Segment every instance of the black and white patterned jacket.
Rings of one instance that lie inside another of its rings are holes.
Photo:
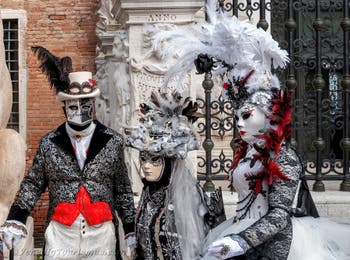
[[[30,168],[27,176],[23,179],[18,197],[11,208],[8,219],[13,219],[25,222],[29,213],[34,207],[43,192],[48,188],[49,194],[49,208],[47,218],[48,225],[54,210],[58,203],[63,202],[75,203],[77,194],[81,186],[84,186],[89,194],[92,202],[102,201],[107,202],[110,206],[114,215],[116,210],[121,219],[125,232],[128,233],[134,231],[134,221],[135,211],[132,191],[127,171],[124,163],[123,152],[124,141],[120,134],[96,121],[96,127],[92,137],[84,167],[81,171],[80,169],[68,135],[63,124],[42,138],[31,168]]]
[[[292,229],[291,216],[291,209],[298,184],[299,178],[302,173],[302,165],[300,160],[295,151],[287,148],[283,146],[275,161],[279,166],[284,175],[290,179],[288,180],[274,180],[273,184],[269,187],[268,196],[268,200],[269,208],[267,213],[255,223],[243,231],[238,234],[241,237],[248,243],[249,249],[245,255],[245,259],[254,260],[260,259],[263,260],[283,260],[287,259],[289,252],[293,234]]]

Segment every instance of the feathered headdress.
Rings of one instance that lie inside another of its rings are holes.
[[[51,87],[55,88],[56,92],[56,96],[59,101],[62,101],[70,99],[89,98],[97,97],[100,92],[96,85],[95,81],[92,78],[92,73],[84,71],[80,72],[72,72],[72,62],[71,58],[67,56],[62,58],[57,57],[45,48],[41,46],[34,46],[30,49],[37,55],[38,59],[41,63],[39,67],[40,67],[42,71],[47,77]]]
[[[140,105],[140,109],[142,114],[139,125],[129,130],[129,135],[127,139],[127,144],[141,151],[146,151],[153,154],[160,155],[170,158],[179,158],[184,159],[189,151],[195,150],[199,149],[200,139],[193,123],[197,118],[195,114],[197,110],[197,104],[192,102],[189,97],[184,98],[177,92],[170,94],[165,93],[159,94],[153,92],[149,103]]]
[[[172,56],[176,52],[179,57],[175,66],[172,67],[167,74],[165,86],[173,76],[179,75],[180,79],[194,67],[193,61],[197,59],[198,55],[203,54],[214,60],[214,62],[223,64],[215,72],[221,74],[225,71],[227,72],[226,78],[232,81],[233,77],[242,79],[252,71],[254,71],[245,85],[249,93],[253,92],[255,89],[264,88],[279,87],[279,82],[272,78],[271,68],[285,67],[289,60],[287,52],[279,48],[278,44],[269,33],[260,28],[246,22],[239,21],[235,16],[229,17],[225,14],[216,12],[217,0],[209,0],[206,9],[208,17],[208,21],[203,23],[200,28],[191,32],[179,29],[175,30],[161,30],[151,26],[145,28],[153,33],[153,48],[156,50],[161,43],[166,42],[165,48],[161,48],[161,57],[167,57]]]
[[[262,179],[267,179],[270,184],[274,178],[285,178],[272,159],[279,153],[282,141],[290,139],[290,98],[280,90],[280,83],[276,76],[272,74],[271,68],[284,68],[289,60],[287,52],[279,48],[278,43],[272,38],[271,34],[246,22],[239,21],[235,16],[229,17],[222,12],[216,13],[217,0],[209,0],[206,9],[208,20],[202,24],[201,28],[193,33],[182,30],[173,30],[163,31],[152,28],[153,32],[153,45],[156,49],[161,42],[167,41],[166,48],[162,48],[162,57],[173,55],[176,51],[179,57],[176,65],[169,70],[165,84],[172,78],[177,75],[181,78],[196,66],[198,73],[206,73],[220,74],[223,79],[223,94],[232,101],[235,109],[247,103],[255,105],[261,109],[270,120],[263,133],[257,137],[258,142],[254,145],[259,154],[253,155],[256,160],[261,160],[264,166],[262,172],[258,174],[261,180],[253,188],[256,193],[260,192]],[[241,139],[237,139],[238,148],[236,152],[233,167],[237,165],[238,161],[246,154],[248,145]]]

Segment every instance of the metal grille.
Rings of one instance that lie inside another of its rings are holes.
[[[3,25],[4,35],[5,57],[6,63],[10,73],[12,83],[13,99],[12,111],[10,117],[7,127],[19,131],[19,64],[18,57],[19,47],[18,39],[19,41],[18,23],[18,19],[2,19]]]

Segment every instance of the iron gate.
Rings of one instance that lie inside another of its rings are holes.
[[[230,1],[218,0],[218,8],[233,15],[248,18],[258,17],[257,26],[266,30],[270,28],[273,38],[278,41],[281,47],[289,52],[291,61],[287,69],[283,71],[274,71],[279,77],[282,84],[293,95],[293,135],[292,144],[300,153],[309,180],[314,180],[313,191],[325,191],[323,180],[341,180],[340,191],[350,191],[349,153],[350,147],[349,107],[350,87],[349,60],[349,33],[350,29],[349,6],[348,1],[295,0],[283,1]],[[213,180],[220,180],[224,179],[232,162],[232,154],[227,154],[223,148],[219,154],[213,155],[214,143],[218,140],[226,140],[227,146],[233,147],[233,140],[236,135],[233,113],[230,102],[225,100],[221,97],[212,100],[212,90],[214,83],[210,73],[204,75],[203,86],[206,100],[198,99],[199,106],[205,110],[205,120],[198,124],[200,131],[205,137],[203,144],[205,156],[198,156],[198,175],[200,180],[205,180],[204,188],[211,192],[214,188]],[[271,17],[271,25],[266,18],[268,13]]]

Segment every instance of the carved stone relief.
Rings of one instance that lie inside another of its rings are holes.
[[[133,102],[132,98],[133,92],[130,85],[129,66],[127,61],[128,49],[128,43],[127,32],[124,30],[120,30],[115,32],[115,33],[112,45],[112,55],[103,55],[101,51],[96,59],[97,72],[95,76],[97,83],[101,90],[101,95],[97,102],[97,117],[106,124],[121,133],[125,126],[130,124],[132,107],[131,106]]]
[[[136,100],[139,103],[145,102],[149,97],[152,91],[158,91],[160,88],[165,87],[170,91],[177,89],[186,95],[190,93],[191,74],[186,75],[181,84],[179,86],[177,78],[172,79],[167,86],[164,86],[165,76],[167,72],[176,61],[177,53],[174,53],[171,57],[163,58],[162,59],[160,50],[166,47],[166,42],[164,42],[155,48],[152,48],[152,43],[151,41],[153,32],[144,28],[142,29],[141,48],[141,53],[140,57],[134,56],[130,59],[131,72],[132,71],[131,75],[132,83],[139,95]],[[153,25],[156,27],[164,30],[171,29],[176,29],[177,26],[173,24],[159,24],[161,23]]]
[[[115,18],[112,12],[116,2],[115,0],[101,0],[100,3],[99,9],[98,9],[97,13],[99,17],[99,20],[96,25],[96,32],[98,35],[102,35],[107,31],[107,27],[115,22]]]
[[[149,98],[151,91],[156,91],[163,85],[166,73],[172,64],[176,63],[176,53],[164,61],[160,56],[160,49],[151,49],[151,42],[152,32],[145,30],[144,23],[151,23],[162,28],[174,28],[178,26],[187,26],[193,22],[194,15],[204,4],[200,0],[188,1],[180,1],[165,2],[158,0],[146,1],[132,0],[128,1],[118,0],[101,0],[98,12],[100,19],[96,26],[96,33],[99,38],[99,42],[96,48],[96,63],[97,71],[95,77],[97,83],[101,91],[101,96],[96,102],[96,114],[98,119],[118,132],[123,133],[125,127],[129,127],[137,123],[140,103],[144,102]],[[133,189],[140,192],[142,185],[137,177],[138,167],[138,153],[127,148],[126,155],[126,163],[134,183]],[[195,88],[190,89],[194,74],[188,74],[184,79],[181,85],[177,86],[177,78],[170,81],[168,87],[172,89],[177,87],[184,91],[184,95],[190,95],[195,96]],[[163,48],[162,44],[158,48]]]

